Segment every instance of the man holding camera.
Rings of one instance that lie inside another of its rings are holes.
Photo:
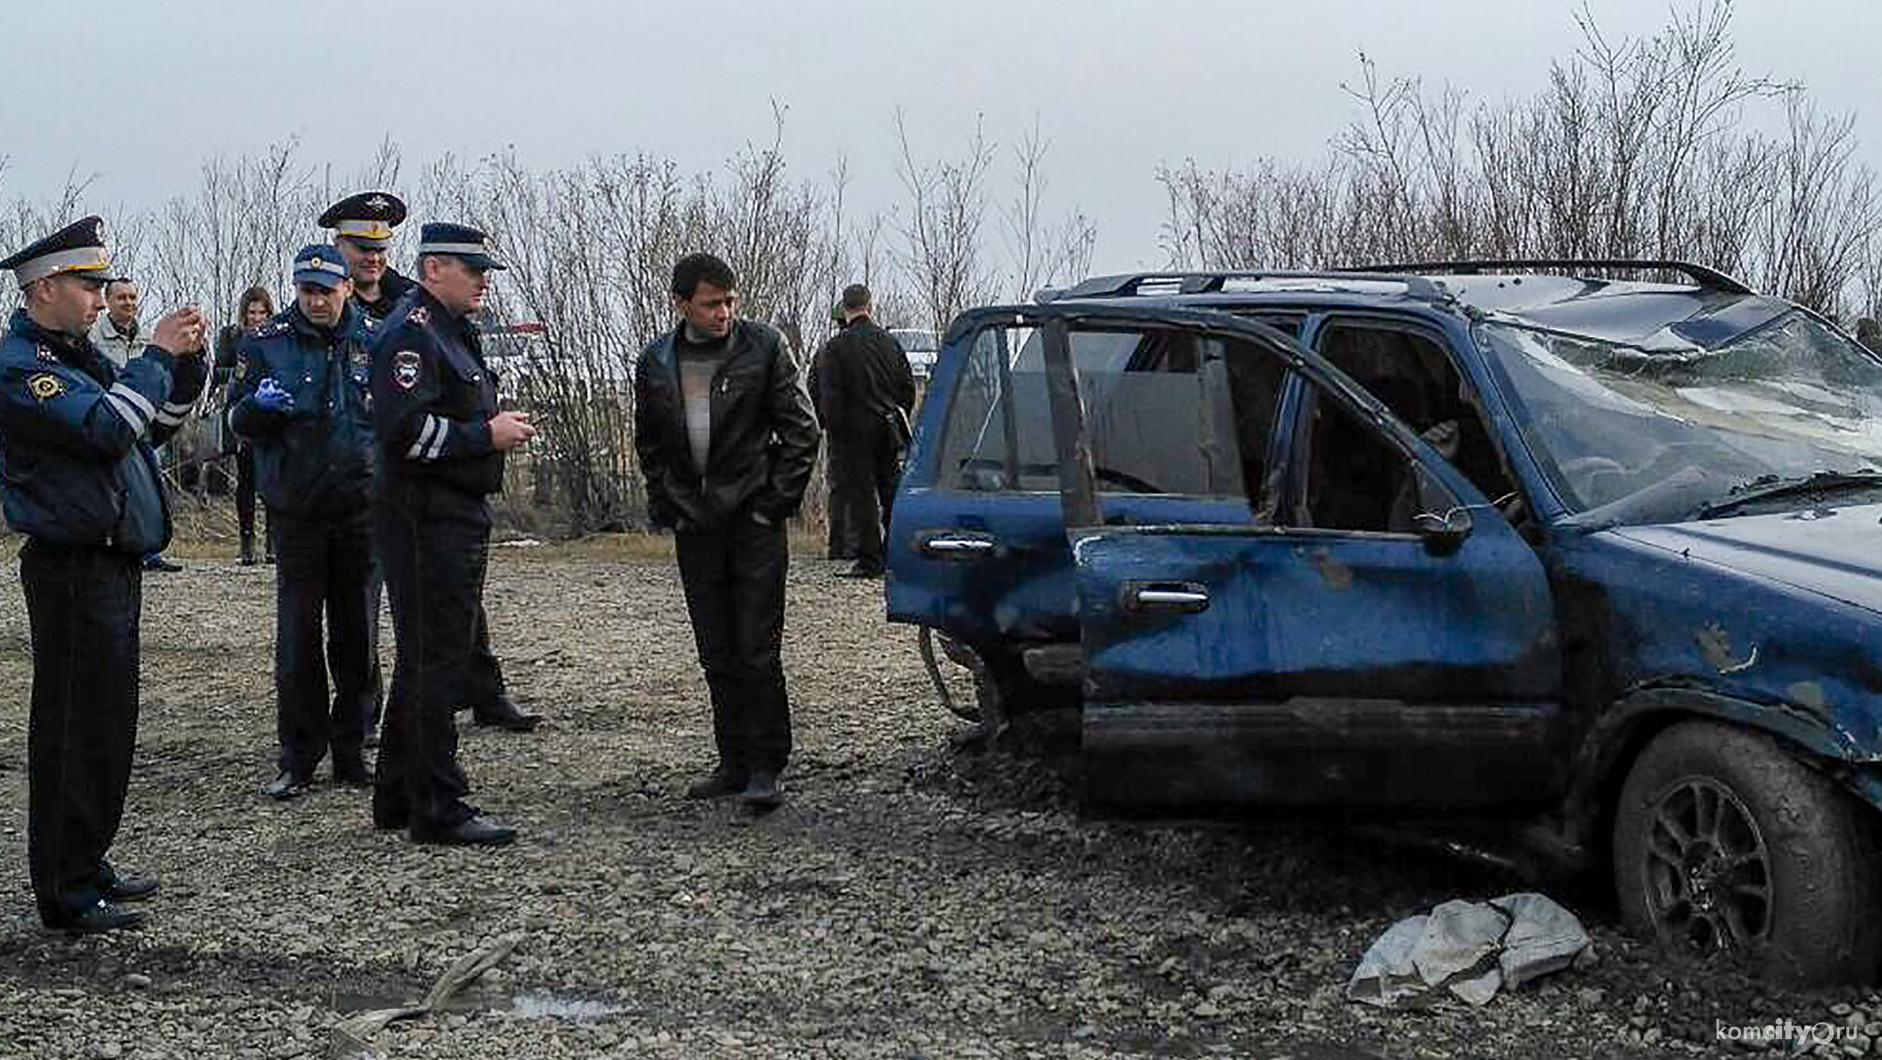
[[[117,872],[105,858],[121,821],[133,756],[137,715],[142,558],[168,544],[172,528],[154,450],[183,423],[204,382],[203,337],[208,322],[195,306],[175,310],[158,320],[148,343],[120,369],[86,338],[104,304],[102,290],[111,273],[99,217],[87,217],[0,261],[16,275],[24,298],[0,344],[0,491],[8,522],[29,539],[20,551],[21,576],[31,630],[34,665],[29,738],[29,873],[41,919],[47,927],[81,934],[134,926],[143,918],[118,904],[151,896],[156,880]]]
[[[373,781],[361,751],[375,705],[373,619],[378,601],[370,512],[372,426],[368,406],[370,332],[364,312],[351,304],[346,265],[335,247],[315,243],[301,249],[294,261],[295,304],[242,339],[230,387],[228,425],[253,447],[258,484],[277,543],[276,678],[279,774],[262,789],[277,801],[295,798],[310,788],[318,764],[331,750],[333,779],[350,787],[366,787]],[[329,663],[332,667],[333,699],[327,701]],[[327,623],[323,658],[323,612]]]

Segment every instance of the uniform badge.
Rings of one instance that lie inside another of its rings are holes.
[[[354,346],[349,354],[350,362],[355,369],[369,369],[369,352],[364,346]]]
[[[59,396],[66,392],[66,384],[61,378],[48,373],[40,373],[29,377],[27,382],[29,391],[36,399],[43,402]]]
[[[38,360],[47,363],[57,363],[57,358],[49,348],[43,344],[36,347],[36,355]]]
[[[419,379],[421,360],[420,355],[415,351],[406,350],[394,353],[392,359],[392,380],[401,390],[410,390],[415,387]]]
[[[428,326],[429,322],[429,313],[427,307],[420,305],[412,308],[408,314],[408,320],[415,325]]]

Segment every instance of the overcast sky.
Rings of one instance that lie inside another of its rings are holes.
[[[1359,0],[1337,3],[954,0],[916,5],[884,0],[722,0],[710,3],[501,0],[294,4],[225,0],[0,0],[6,55],[0,66],[0,153],[10,157],[0,194],[52,195],[72,170],[99,175],[88,207],[143,206],[189,189],[205,155],[251,153],[292,133],[302,138],[302,158],[351,170],[387,135],[403,146],[408,166],[449,150],[473,157],[510,145],[536,167],[566,166],[590,155],[648,150],[692,170],[716,168],[747,142],[769,142],[773,100],[787,107],[785,153],[798,176],[820,176],[846,156],[854,203],[879,209],[895,197],[893,116],[902,107],[919,154],[958,154],[980,113],[992,140],[1009,146],[1037,119],[1050,140],[1048,209],[1079,204],[1099,226],[1098,271],[1162,264],[1156,235],[1164,206],[1154,168],[1193,157],[1206,166],[1241,165],[1262,154],[1315,157],[1354,111],[1339,83],[1355,78],[1362,49],[1389,75],[1417,75],[1491,101],[1533,93],[1545,82],[1549,58],[1569,54],[1579,42],[1569,5],[1510,0]],[[1865,107],[1881,87],[1882,2],[1741,0],[1735,20],[1739,60],[1748,72],[1802,80],[1826,109],[1857,112],[1863,158],[1882,169],[1882,106]],[[1649,33],[1667,22],[1667,6],[1630,0],[1594,0],[1591,10],[1610,35]]]

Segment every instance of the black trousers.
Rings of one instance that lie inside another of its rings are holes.
[[[713,532],[682,532],[676,535],[678,564],[700,661],[710,690],[715,738],[721,767],[736,775],[783,770],[792,749],[790,714],[781,657],[788,550],[785,527],[760,525],[748,513],[739,513],[730,528]]]
[[[383,479],[374,504],[375,536],[394,619],[396,657],[376,770],[375,810],[383,815],[402,811],[415,828],[451,828],[477,813],[464,801],[469,783],[457,761],[456,706],[482,702],[501,693],[501,671],[489,649],[487,626],[481,600],[487,565],[490,526],[487,503],[445,487],[408,481]]]
[[[100,899],[113,874],[104,857],[119,828],[130,776],[138,711],[139,623],[141,604],[141,558],[99,548],[55,545],[31,539],[20,551],[20,567],[31,632],[34,667],[29,727],[28,853],[29,875],[42,921],[54,927]]]
[[[901,472],[903,445],[887,421],[869,428],[828,434],[829,473],[831,486],[830,501],[833,521],[840,518],[854,544],[853,555],[859,565],[882,567],[884,556],[883,544],[889,522],[892,503]]]
[[[240,535],[243,542],[252,542],[254,537],[256,508],[256,484],[253,448],[245,442],[238,445],[235,458],[236,468],[236,482],[235,499]]]
[[[294,516],[271,509],[268,523],[277,535],[276,696],[281,769],[308,778],[331,748],[335,767],[360,762],[363,740],[375,712],[377,698],[375,642],[378,580],[368,511],[328,518]],[[332,678],[332,699],[328,700],[329,670]]]

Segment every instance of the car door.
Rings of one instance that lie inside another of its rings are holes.
[[[1077,595],[1065,529],[1042,343],[1045,324],[1078,316],[1078,307],[1035,306],[980,310],[964,315],[951,329],[917,427],[895,502],[887,552],[890,575],[886,591],[889,618],[933,627],[969,646],[995,668],[1018,668],[1020,652],[1046,645],[1075,648],[1078,642]],[[1220,523],[1246,512],[1245,489],[1229,459],[1238,451],[1232,440],[1203,440],[1228,416],[1203,402],[1198,349],[1170,338],[1169,330],[1138,321],[1115,328],[1070,328],[1067,354],[1086,379],[1094,412],[1088,427],[1102,459],[1095,467],[1112,515],[1147,522]],[[1146,416],[1182,416],[1193,438],[1188,446],[1174,450],[1146,445]]]
[[[1293,384],[1278,408],[1277,445],[1242,457],[1262,483],[1253,520],[1212,526],[1158,524],[1113,511],[1096,492],[1083,455],[1083,403],[1075,396],[1054,404],[1055,427],[1069,439],[1061,474],[1086,660],[1084,736],[1086,794],[1095,801],[1167,806],[1256,802],[1389,808],[1516,807],[1545,801],[1560,783],[1559,655],[1549,583],[1536,555],[1470,482],[1354,383],[1278,332],[1239,322],[1209,321],[1193,325],[1227,338],[1233,373],[1262,375],[1243,361],[1290,365]],[[1048,362],[1062,388],[1078,384],[1049,343]],[[1269,438],[1266,424],[1241,424],[1241,440]]]

